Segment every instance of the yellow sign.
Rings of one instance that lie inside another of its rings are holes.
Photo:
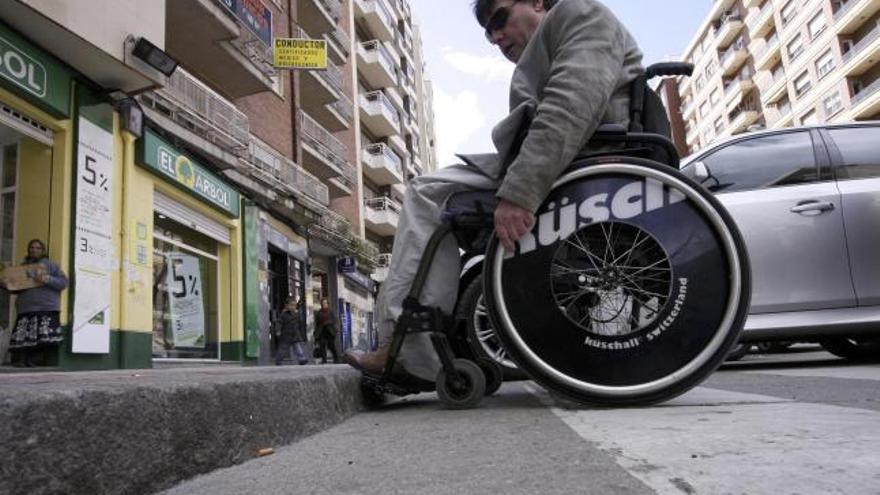
[[[305,39],[275,38],[274,43],[274,65],[276,68],[297,69],[327,69],[327,44],[326,40]]]

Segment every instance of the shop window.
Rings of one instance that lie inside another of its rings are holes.
[[[154,218],[153,295],[153,356],[163,358],[186,358],[219,359],[219,303],[218,299],[219,283],[218,242],[157,213]]]

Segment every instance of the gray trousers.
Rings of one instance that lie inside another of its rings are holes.
[[[402,303],[410,289],[429,238],[441,224],[441,214],[449,196],[458,192],[482,189],[498,189],[500,181],[487,176],[476,167],[460,164],[440,169],[434,172],[417,177],[409,181],[394,242],[388,275],[379,292],[377,306],[379,345],[386,346],[391,344],[395,322],[402,312]],[[460,271],[460,251],[454,238],[450,235],[440,244],[424,286],[420,303],[427,306],[439,307],[449,315],[455,308]],[[411,374],[423,379],[433,381],[440,368],[440,363],[431,343],[429,333],[407,335],[397,361]]]

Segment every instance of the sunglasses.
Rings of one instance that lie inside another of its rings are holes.
[[[504,28],[509,20],[511,7],[501,7],[494,11],[493,13],[487,21],[485,25],[485,35],[487,39],[491,41],[495,32]]]

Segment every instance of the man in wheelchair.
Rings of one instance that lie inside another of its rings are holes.
[[[370,374],[381,374],[388,358],[396,321],[401,317],[403,302],[414,281],[429,239],[443,222],[442,212],[451,196],[468,191],[494,191],[494,233],[508,251],[535,225],[535,213],[557,179],[579,153],[607,149],[608,145],[589,143],[599,126],[630,127],[632,84],[644,75],[642,55],[633,37],[609,9],[595,0],[475,0],[473,11],[487,38],[516,66],[510,86],[510,114],[491,131],[497,154],[459,156],[464,162],[410,180],[393,249],[389,274],[379,293],[377,306],[380,347],[374,353],[347,352],[346,359],[354,367]],[[459,249],[453,236],[446,236],[436,251],[418,303],[450,314],[455,306],[460,267]],[[441,365],[426,333],[409,335],[396,359],[409,374],[433,382]]]

